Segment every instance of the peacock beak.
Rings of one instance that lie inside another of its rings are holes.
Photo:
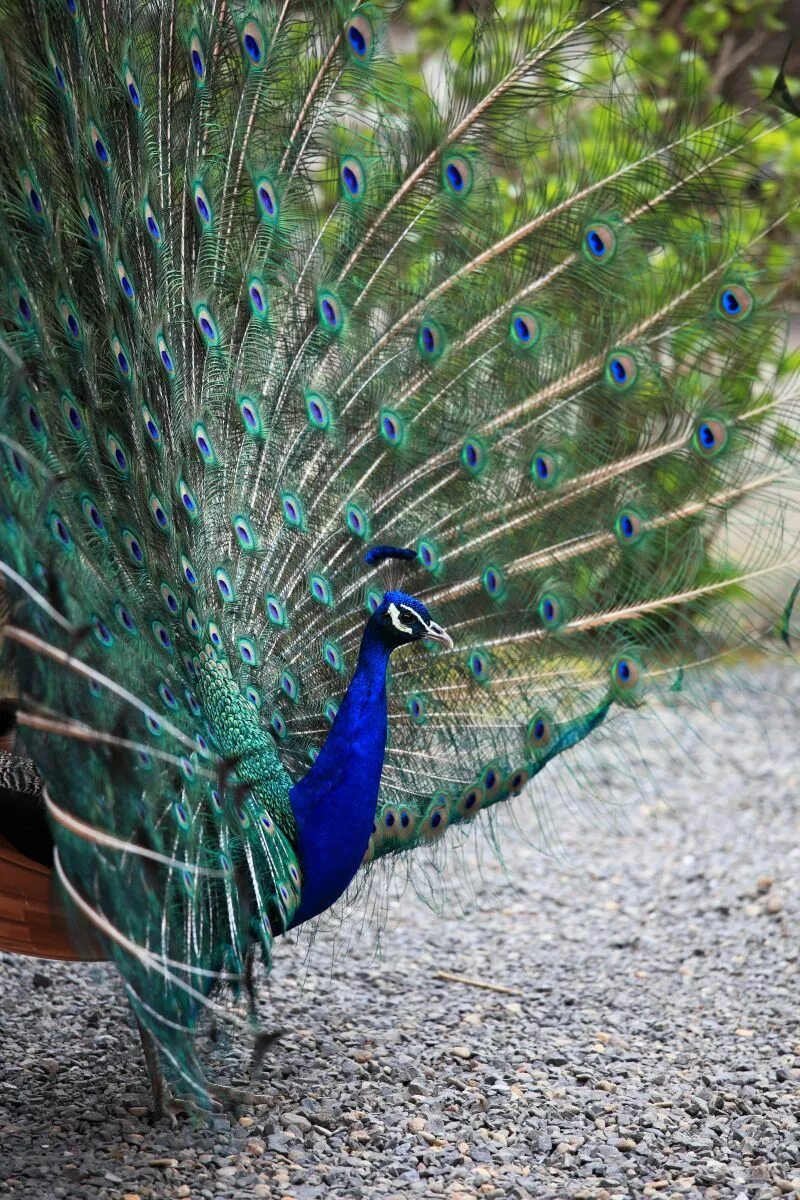
[[[452,638],[442,627],[435,622],[431,621],[427,627],[426,634],[426,638],[443,643],[447,648],[452,649],[454,645]]]

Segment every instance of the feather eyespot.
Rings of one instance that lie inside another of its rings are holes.
[[[94,532],[104,537],[108,536],[107,535],[106,527],[102,517],[93,500],[88,496],[84,496],[81,500],[81,504],[82,510],[87,521]]]
[[[340,169],[340,178],[342,189],[342,193],[347,199],[358,200],[362,198],[366,187],[366,177],[363,165],[355,156],[347,156],[341,160]]]
[[[482,442],[476,438],[469,438],[464,443],[461,450],[460,459],[462,467],[472,476],[477,476],[482,472],[488,462],[488,455]]]
[[[482,574],[481,580],[485,591],[493,599],[500,599],[505,593],[505,578],[501,568],[491,565],[486,567]]]
[[[191,519],[196,519],[199,514],[199,504],[196,496],[185,481],[181,476],[177,483],[177,493],[185,511]]]
[[[381,437],[391,446],[399,446],[404,442],[405,426],[400,416],[396,413],[389,410],[383,410],[379,415],[379,429]]]
[[[149,199],[146,198],[142,205],[142,216],[149,234],[152,240],[156,245],[160,245],[162,240],[162,232]]]
[[[244,51],[249,64],[254,67],[262,67],[264,62],[266,53],[266,45],[264,33],[258,21],[251,17],[243,26],[241,38]]]
[[[433,362],[442,356],[446,346],[446,339],[443,331],[437,322],[427,319],[421,325],[418,332],[417,343],[419,351],[423,358]]]
[[[618,515],[614,523],[614,531],[618,541],[622,546],[636,544],[641,538],[645,530],[644,520],[640,514],[632,509],[623,509]]]
[[[268,619],[274,625],[282,627],[287,626],[287,619],[285,607],[283,602],[279,597],[269,594],[265,598],[265,608]]]
[[[257,541],[253,530],[249,520],[245,517],[240,515],[234,517],[232,522],[234,531],[242,548],[249,551],[255,549],[257,545]]]
[[[610,672],[612,685],[618,700],[631,699],[637,694],[642,680],[642,669],[640,664],[632,655],[624,654],[619,656],[613,661]]]
[[[59,312],[66,332],[72,341],[76,343],[81,340],[81,326],[76,311],[72,302],[65,297],[60,297],[58,304]]]
[[[190,59],[193,72],[198,83],[204,82],[206,73],[205,57],[199,36],[196,32],[192,34],[190,41]]]
[[[741,284],[735,283],[730,283],[723,286],[717,294],[717,310],[719,314],[729,320],[740,321],[750,314],[755,303],[753,295],[748,288]]]
[[[424,697],[419,694],[412,694],[408,699],[406,705],[409,716],[413,724],[420,726],[424,725],[427,719],[426,702]]]
[[[40,437],[45,433],[44,424],[36,406],[32,402],[28,402],[26,412],[28,423],[34,434]]]
[[[256,401],[248,397],[241,397],[239,400],[239,407],[242,419],[246,432],[255,438],[263,436],[263,425],[261,417],[260,409]]]
[[[123,293],[129,301],[133,302],[135,299],[135,291],[128,272],[124,264],[120,259],[115,259],[115,269],[120,287]]]
[[[88,135],[90,144],[96,159],[104,168],[109,169],[111,162],[111,156],[106,141],[98,127],[94,122],[89,122]]]
[[[299,686],[296,678],[289,670],[284,670],[281,675],[280,680],[280,687],[290,700],[296,701],[299,693]]]
[[[367,593],[365,601],[365,605],[366,609],[370,614],[374,614],[381,605],[383,597],[383,593],[374,588],[370,588]]]
[[[609,356],[606,363],[605,373],[607,381],[618,391],[624,391],[631,387],[636,381],[638,374],[638,365],[634,357],[625,350],[613,350]]]
[[[114,606],[114,612],[117,620],[124,630],[132,636],[138,634],[138,630],[135,621],[127,608],[117,601]]]
[[[340,648],[333,642],[327,640],[323,643],[322,654],[323,662],[328,666],[335,671],[340,672],[344,670],[344,659]]]
[[[592,261],[603,262],[610,260],[613,256],[617,246],[616,235],[611,227],[602,223],[597,223],[590,226],[585,230],[582,241],[584,250]]]
[[[537,608],[538,614],[544,628],[556,630],[565,622],[567,615],[566,607],[561,598],[556,592],[546,591],[541,595]]]
[[[323,290],[318,294],[317,303],[318,311],[321,324],[331,333],[340,333],[344,323],[344,313],[341,303],[335,294],[327,290]]]
[[[251,308],[254,315],[259,318],[263,318],[266,314],[268,310],[268,305],[266,289],[262,281],[256,277],[252,277],[248,282],[248,295]]]
[[[438,568],[440,561],[440,556],[438,548],[433,542],[427,539],[423,539],[419,541],[417,548],[417,555],[420,561],[425,568],[430,571],[434,571]]]
[[[490,668],[488,659],[485,653],[479,649],[471,652],[467,660],[467,664],[474,678],[480,683],[488,682],[490,675]]]
[[[518,768],[511,773],[508,780],[508,784],[510,795],[514,797],[521,794],[529,780],[529,774],[526,768]]]
[[[729,439],[729,433],[726,425],[723,421],[711,417],[699,420],[696,426],[693,438],[693,444],[696,452],[705,458],[712,458],[725,449]]]
[[[208,627],[208,635],[213,647],[218,650],[222,648],[222,636],[218,626],[215,622],[209,622]]]
[[[490,801],[495,799],[499,796],[503,782],[503,775],[501,770],[496,765],[491,764],[484,771],[481,780],[481,784],[485,800]]]
[[[509,331],[512,342],[521,349],[528,350],[533,349],[539,342],[541,331],[540,322],[535,314],[526,310],[517,310],[512,315]]]
[[[167,530],[169,526],[169,519],[164,506],[158,496],[151,494],[149,498],[149,508],[152,516],[158,528],[163,531]]]
[[[71,549],[73,545],[73,539],[65,522],[59,513],[52,513],[49,519],[49,523],[50,529],[56,541],[60,543],[65,549]]]
[[[272,183],[266,177],[256,180],[255,189],[257,200],[262,218],[271,223],[275,223],[279,214],[279,205],[276,191]]]
[[[244,690],[244,694],[249,703],[257,710],[261,709],[263,702],[263,698],[259,690],[254,685],[247,685]]]
[[[198,422],[193,429],[195,443],[203,461],[208,465],[216,465],[218,461],[210,437],[206,428],[202,423]]]
[[[459,814],[463,819],[470,820],[474,818],[478,813],[483,805],[485,799],[485,795],[483,789],[480,785],[471,785],[462,792],[457,805]]]
[[[51,50],[48,50],[48,58],[50,62],[53,77],[59,90],[62,92],[67,92],[67,84],[65,75],[60,65]]]
[[[309,577],[309,591],[312,597],[319,603],[328,606],[332,606],[334,602],[332,589],[330,584],[326,577],[318,573],[312,573]]]
[[[237,643],[242,662],[249,666],[254,666],[258,665],[258,657],[257,648],[252,639],[241,637]]]
[[[541,710],[532,717],[527,726],[527,746],[534,755],[539,755],[549,748],[553,739],[554,727],[552,719],[548,712]]]
[[[80,202],[80,206],[83,217],[91,237],[95,241],[99,242],[102,237],[100,224],[94,210],[86,197],[82,196]]]
[[[106,438],[106,448],[112,463],[115,468],[121,475],[126,476],[129,468],[129,460],[126,452],[118,438],[112,434],[108,434]]]
[[[132,378],[133,371],[128,351],[117,335],[114,335],[111,340],[111,347],[115,362],[118,372],[122,378],[128,381]]]
[[[284,717],[279,709],[274,710],[270,719],[270,724],[273,731],[280,741],[286,738],[287,731],[287,725]],[[288,901],[288,893],[286,898]]]
[[[124,73],[124,79],[126,91],[129,101],[136,112],[141,113],[143,105],[141,91],[137,82],[129,66],[126,66]]]
[[[208,347],[213,347],[217,345],[219,341],[219,333],[217,325],[209,309],[206,305],[198,305],[195,311],[195,320],[199,331],[203,340]]]
[[[306,409],[309,421],[312,426],[317,429],[324,430],[329,428],[331,423],[330,409],[327,401],[320,394],[311,392],[306,397]]]
[[[147,405],[142,405],[142,416],[146,432],[153,443],[157,445],[161,443],[161,435],[160,428],[151,411]]]
[[[201,628],[199,620],[196,614],[191,608],[187,608],[184,619],[189,633],[194,637],[199,637],[201,633]]]
[[[30,211],[35,218],[42,218],[44,214],[44,204],[41,192],[29,172],[24,170],[20,172],[20,178]]]
[[[449,155],[442,162],[442,175],[444,186],[451,194],[460,198],[468,195],[472,188],[474,180],[474,175],[472,165],[464,155]]]
[[[281,497],[283,516],[286,523],[295,528],[300,528],[303,524],[303,507],[299,497],[295,494],[287,491],[282,493]]]
[[[20,287],[18,283],[14,282],[9,286],[9,295],[11,303],[25,326],[30,327],[33,322],[33,313],[29,299],[24,290]]]
[[[175,616],[179,614],[180,610],[180,604],[178,598],[168,584],[162,582],[160,589],[162,599],[170,615]]]
[[[366,512],[358,505],[351,502],[346,505],[345,510],[345,523],[347,528],[351,533],[360,538],[367,538],[369,530],[369,521]]]
[[[161,681],[158,686],[159,694],[165,706],[175,711],[179,708],[179,703],[171,689],[166,682]]]
[[[137,536],[129,529],[122,529],[122,539],[129,556],[134,565],[140,567],[145,564],[145,553],[141,542]]]
[[[352,57],[359,62],[365,62],[370,59],[374,48],[375,34],[372,23],[367,16],[362,14],[352,17],[345,28],[345,33],[347,45]]]
[[[429,840],[434,840],[444,833],[449,822],[448,798],[444,793],[439,793],[433,799],[433,803],[423,823],[421,831],[423,836]]]
[[[96,639],[104,648],[110,648],[114,643],[115,639],[111,631],[105,623],[99,618],[95,616],[92,620],[93,632]]]
[[[195,570],[191,562],[183,554],[181,557],[181,568],[185,579],[189,587],[196,588],[198,584],[198,578]]]
[[[207,228],[211,226],[213,218],[213,212],[210,201],[202,183],[198,182],[194,184],[193,193],[193,198],[195,209],[202,225]]]
[[[159,332],[156,337],[155,341],[156,349],[162,367],[169,377],[175,375],[175,367],[174,360],[163,333]]]

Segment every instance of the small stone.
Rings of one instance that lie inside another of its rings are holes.
[[[250,1128],[255,1122],[255,1117],[248,1115],[244,1115],[239,1118],[238,1124],[244,1128]]]
[[[750,1038],[754,1036],[755,1032],[753,1029],[745,1027],[740,1027],[735,1030],[736,1036],[744,1038]]]
[[[178,1166],[178,1160],[170,1157],[160,1157],[148,1161],[148,1166],[155,1168],[173,1168]]]
[[[464,1045],[457,1045],[450,1048],[450,1053],[460,1059],[466,1060],[472,1057],[473,1053],[469,1047]]]
[[[40,1059],[41,1065],[51,1077],[57,1075],[60,1069],[60,1064],[58,1060],[54,1058],[49,1057]]]
[[[769,876],[761,876],[756,883],[756,890],[760,893],[764,894],[770,890],[774,882],[773,878]]]
[[[37,971],[33,973],[32,980],[32,986],[36,989],[43,989],[50,988],[53,982],[51,978],[43,973]]]
[[[631,1151],[636,1149],[636,1142],[630,1138],[618,1138],[615,1143],[617,1149],[621,1151]]]
[[[128,1107],[128,1111],[132,1116],[139,1117],[146,1117],[149,1113],[149,1109],[145,1106],[136,1105]]]
[[[311,1122],[303,1114],[297,1113],[289,1113],[281,1115],[281,1123],[286,1129],[293,1128],[305,1133],[311,1130],[312,1126]]]
[[[234,1178],[237,1173],[237,1168],[233,1166],[228,1165],[217,1168],[216,1175],[221,1178]]]
[[[767,898],[765,906],[767,912],[771,915],[777,915],[783,910],[784,904],[780,895],[776,893],[771,893]]]
[[[411,1118],[408,1122],[408,1127],[409,1131],[418,1133],[425,1129],[426,1125],[426,1122],[424,1118],[418,1116]]]

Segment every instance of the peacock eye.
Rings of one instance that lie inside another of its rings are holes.
[[[342,306],[338,298],[331,291],[323,290],[318,295],[317,305],[321,324],[332,333],[339,333],[343,327],[344,315]]]
[[[474,183],[474,175],[472,165],[464,155],[452,155],[445,158],[442,165],[442,177],[445,188],[453,195],[460,198],[469,194]]]
[[[206,71],[205,58],[198,33],[194,33],[191,38],[190,45],[190,60],[195,77],[198,82],[204,82]]]
[[[605,262],[612,258],[616,249],[616,235],[611,227],[603,223],[594,223],[586,229],[583,236],[583,247],[588,257],[592,260],[598,262]]]
[[[204,227],[208,227],[212,224],[213,212],[212,207],[207,192],[200,182],[194,184],[193,193],[193,199],[196,211],[201,222]]]
[[[638,374],[638,365],[634,357],[626,351],[620,350],[614,350],[610,355],[606,363],[605,373],[607,381],[618,391],[624,391],[631,387],[636,381]]]
[[[157,244],[161,244],[162,236],[161,229],[149,200],[146,198],[143,203],[142,208],[142,215],[148,232],[153,242]]]
[[[517,310],[512,315],[509,332],[513,343],[520,348],[527,350],[534,348],[538,343],[541,331],[539,320],[534,313],[524,310]]]
[[[695,449],[703,458],[712,458],[722,451],[727,444],[729,436],[727,427],[723,421],[709,417],[698,422],[694,431],[693,444]]]
[[[137,82],[130,68],[126,67],[124,74],[126,93],[131,104],[136,112],[142,112],[142,100],[141,91]]]
[[[360,160],[352,156],[348,156],[342,159],[340,167],[340,177],[343,194],[346,198],[357,200],[362,198],[366,187],[366,177],[364,168]]]
[[[347,25],[345,31],[347,45],[352,57],[357,61],[362,62],[368,61],[372,54],[374,48],[375,38],[374,28],[370,20],[364,15],[358,15],[353,17]]]
[[[219,341],[219,331],[215,320],[209,308],[205,305],[200,304],[195,310],[195,320],[199,331],[203,340],[208,347],[213,347],[217,345]]]
[[[434,361],[442,356],[446,346],[446,339],[443,331],[437,322],[427,319],[420,326],[417,340],[418,348],[422,357],[430,361]]]
[[[260,67],[264,64],[266,43],[263,31],[258,21],[251,17],[245,24],[242,30],[242,45],[249,64],[254,67]]]
[[[554,727],[550,714],[545,710],[538,710],[529,722],[527,729],[527,743],[530,750],[534,755],[539,755],[548,749],[552,743]]]
[[[276,191],[272,183],[267,178],[261,178],[254,184],[261,217],[273,224],[278,218],[279,208]]]
[[[731,283],[723,286],[717,294],[717,312],[728,320],[739,321],[746,317],[752,311],[754,304],[754,297],[748,288],[741,284]]]
[[[110,168],[111,158],[107,144],[103,136],[98,127],[94,122],[89,122],[88,133],[89,141],[96,159],[106,169]]]

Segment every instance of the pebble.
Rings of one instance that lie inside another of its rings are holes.
[[[800,959],[789,930],[800,922],[800,798],[796,745],[799,674],[760,667],[764,711],[756,716],[744,690],[725,691],[717,719],[679,707],[648,723],[632,714],[648,776],[659,789],[634,794],[612,751],[597,763],[604,806],[553,807],[550,822],[519,799],[515,817],[530,834],[550,827],[555,854],[542,855],[497,814],[507,874],[482,848],[480,868],[437,867],[436,886],[452,877],[448,898],[428,894],[437,915],[408,889],[390,903],[380,956],[358,910],[350,921],[276,947],[274,976],[258,997],[265,1028],[284,1028],[252,1084],[270,1098],[267,1106],[214,1116],[203,1126],[152,1120],[141,1050],[119,982],[108,965],[47,963],[0,955],[3,1068],[0,1078],[0,1200],[551,1200],[789,1200],[800,1195],[800,1048],[796,1020]],[[200,1047],[215,1076],[238,1085],[250,1083],[245,1039]],[[513,988],[514,997],[435,978],[439,971]],[[537,793],[542,803],[559,792],[559,778],[548,766],[550,788]],[[683,745],[691,745],[692,773],[674,761]],[[477,908],[462,888],[464,877],[474,880]],[[769,722],[770,754],[764,755],[761,720]]]

